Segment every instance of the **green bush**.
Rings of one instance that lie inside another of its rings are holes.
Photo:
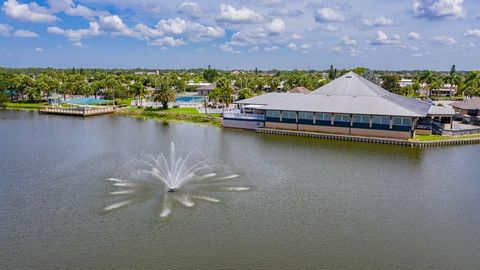
[[[3,103],[7,102],[9,101],[9,97],[6,93],[0,92],[0,104]]]

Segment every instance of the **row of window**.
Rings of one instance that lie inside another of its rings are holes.
[[[283,119],[296,119],[297,115],[296,112],[290,111],[283,111],[280,113],[280,111],[266,111],[266,117],[273,118],[280,118],[280,114],[281,115]],[[398,126],[411,126],[412,122],[412,118],[396,117],[392,117],[393,125]],[[386,116],[372,116],[372,124],[383,125],[390,125],[390,117]],[[370,124],[370,117],[366,115],[353,115],[352,119],[354,123],[359,123]],[[334,122],[351,122],[350,115],[346,114],[333,114]],[[326,113],[316,113],[316,121],[331,121],[332,117],[332,114]],[[314,113],[308,112],[299,112],[297,117],[301,120],[314,120]]]

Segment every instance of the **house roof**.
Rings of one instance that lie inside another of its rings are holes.
[[[418,117],[426,116],[431,105],[426,102],[393,94],[353,72],[350,72],[308,94],[283,94],[282,99],[275,96],[265,95],[255,97],[256,104],[266,104],[262,109],[271,110],[279,110],[298,111],[321,112],[356,114],[381,115]],[[249,99],[237,102],[241,104],[254,104]]]
[[[296,93],[268,93],[266,94],[265,94],[246,99],[234,102],[235,104],[239,104],[260,105],[267,105],[279,102],[286,100],[290,100],[300,96],[304,96],[306,94]]]
[[[198,88],[197,87],[197,92],[198,90],[203,91],[211,91],[216,88],[216,83],[210,83],[210,84],[202,86]]]
[[[429,110],[428,115],[435,116],[443,116],[448,115],[446,116],[451,116],[455,115],[455,112],[453,108],[449,106],[437,106],[433,105],[435,106],[431,106]]]
[[[304,87],[296,87],[291,89],[287,92],[290,93],[300,93],[307,94],[311,92],[310,90]]]
[[[471,110],[480,109],[480,98],[478,97],[470,99],[467,100],[454,102],[450,104],[453,107],[461,109]]]

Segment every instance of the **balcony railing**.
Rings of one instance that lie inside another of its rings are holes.
[[[223,115],[224,118],[236,119],[255,120],[265,120],[265,115],[263,114],[259,114],[243,113],[239,113],[225,112]]]

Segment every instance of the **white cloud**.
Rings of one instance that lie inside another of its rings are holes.
[[[326,25],[322,25],[321,24],[320,29],[330,32],[337,32],[341,29],[339,27],[331,24],[324,24]]]
[[[295,40],[300,40],[304,38],[300,35],[295,33],[294,33],[290,36],[290,39]]]
[[[32,31],[24,30],[16,30],[14,34],[15,37],[30,38],[38,37],[38,34]]]
[[[192,18],[199,18],[204,16],[204,13],[201,8],[199,4],[195,2],[186,1],[186,2],[181,3],[178,8],[178,12],[182,14],[184,14]]]
[[[393,20],[385,17],[384,16],[380,16],[380,17],[372,19],[365,19],[363,20],[363,24],[370,27],[385,26],[391,26],[395,24]]]
[[[82,48],[85,47],[81,41],[75,41],[77,42],[73,42],[72,45],[73,46],[78,48]]]
[[[283,20],[276,18],[274,19],[272,19],[272,21],[268,23],[266,23],[265,27],[267,31],[272,34],[279,34],[285,31],[285,25],[283,21]]]
[[[289,43],[286,47],[292,50],[298,50],[298,48],[296,44],[294,43]]]
[[[274,51],[279,49],[279,47],[277,46],[272,46],[264,48],[265,51]]]
[[[48,0],[48,3],[50,7],[51,12],[55,13],[59,12],[63,12],[66,14],[70,16],[74,16],[91,17],[98,15],[98,12],[87,7],[83,5],[74,3],[73,0]]]
[[[34,51],[35,50],[37,52],[43,52],[44,50],[44,49],[39,47],[35,47]]]
[[[384,45],[399,44],[401,41],[399,36],[398,35],[394,35],[391,37],[390,37],[385,33],[382,31],[377,31],[376,36],[374,40],[369,42],[372,45]]]
[[[57,27],[49,27],[47,28],[47,32],[51,33],[51,34],[62,35],[66,37],[72,44],[73,45],[78,47],[82,47],[83,45],[81,42],[82,39],[86,37],[93,36],[97,36],[101,34],[100,29],[100,28],[97,22],[90,22],[89,24],[89,28],[87,29],[64,29]]]
[[[470,30],[466,30],[466,33],[465,31],[464,36],[469,37],[476,37],[480,38],[480,29],[468,29]]]
[[[0,36],[9,36],[12,29],[12,27],[10,25],[6,24],[0,24]]]
[[[196,41],[207,40],[223,37],[225,34],[225,30],[218,26],[207,26],[200,23],[182,19],[177,17],[178,18],[165,20],[163,19],[158,22],[155,29],[147,29],[143,30],[137,25],[136,29],[141,30],[146,37],[159,36],[166,34],[177,35],[185,35],[189,36],[192,40]]]
[[[221,50],[225,52],[232,52],[235,50],[232,47],[227,44],[222,44],[219,46],[220,50]]]
[[[413,4],[413,12],[414,16],[424,18],[430,19],[453,18],[460,18],[465,16],[465,12],[463,4],[464,0],[415,0]]]
[[[7,17],[14,19],[22,21],[35,22],[53,22],[57,20],[57,17],[49,13],[49,10],[44,7],[39,6],[36,2],[32,2],[28,4],[23,4],[19,3],[15,0],[6,0],[3,4],[2,9]]]
[[[416,32],[410,32],[408,35],[409,39],[412,40],[418,40],[422,39],[422,37],[420,33]]]
[[[248,8],[244,7],[237,9],[230,5],[224,4],[220,4],[220,12],[217,20],[222,22],[233,23],[252,23],[257,22],[262,20],[262,16],[258,13]]]
[[[351,46],[356,44],[357,42],[356,40],[351,38],[347,35],[344,35],[341,39],[343,43],[343,45],[347,46]]]
[[[342,48],[338,46],[337,47],[333,47],[332,46],[331,51],[338,53],[342,52]]]
[[[99,18],[99,22],[102,27],[108,30],[112,30],[114,35],[120,35],[130,37],[139,37],[138,33],[126,26],[118,15],[100,15]]]
[[[413,56],[416,57],[423,57],[423,54],[421,53],[414,53]]]
[[[300,46],[300,47],[305,50],[309,49],[313,46],[310,44],[306,43]]]
[[[441,35],[443,36],[437,36],[433,37],[433,41],[434,43],[446,46],[452,46],[456,44],[457,43],[455,39],[452,37]]]
[[[328,22],[342,22],[346,20],[345,16],[342,11],[332,8],[328,7],[324,7],[317,10],[316,9],[315,16],[315,20],[318,22],[323,22],[321,23]]]
[[[175,39],[174,37],[168,36],[163,38],[152,40],[154,41],[147,43],[152,46],[171,47],[175,47],[180,46],[185,44],[185,42],[181,39]]]
[[[283,7],[285,8],[274,8],[276,9],[269,14],[275,16],[288,17],[296,17],[301,15],[304,13],[300,10],[287,8],[288,7]]]
[[[251,52],[254,52],[259,50],[260,48],[257,46],[255,46],[251,48],[247,51]]]
[[[352,56],[356,56],[361,52],[355,48],[351,47],[348,49],[348,52],[351,57]]]
[[[268,35],[266,31],[262,28],[258,28],[248,28],[234,33],[231,38],[232,44],[238,45],[242,45],[255,44],[253,45],[267,43],[266,39]]]

